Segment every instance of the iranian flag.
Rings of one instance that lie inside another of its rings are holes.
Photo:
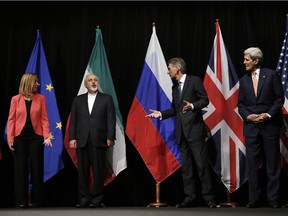
[[[99,91],[108,94],[112,96],[115,108],[116,116],[116,136],[115,145],[107,149],[107,160],[105,174],[105,180],[104,185],[106,185],[112,181],[121,171],[127,168],[126,153],[126,146],[124,133],[124,129],[122,121],[122,117],[120,111],[116,94],[113,82],[111,75],[109,66],[104,45],[101,31],[99,27],[97,27],[96,32],[96,38],[95,42],[89,61],[83,77],[81,85],[78,92],[78,95],[86,93],[87,91],[84,85],[84,80],[87,74],[95,74],[99,79],[100,84]],[[65,143],[65,147],[71,158],[77,168],[77,160],[76,151],[69,148],[69,136],[70,114],[67,121],[64,143]]]

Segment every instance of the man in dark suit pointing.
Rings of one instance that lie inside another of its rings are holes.
[[[238,104],[239,113],[243,119],[244,131],[243,129],[246,142],[246,154],[248,170],[249,190],[249,202],[247,206],[249,208],[259,207],[260,203],[259,204],[261,192],[259,174],[259,168],[261,163],[266,162],[265,165],[268,181],[267,190],[267,197],[270,208],[279,208],[278,198],[280,182],[280,153],[279,138],[283,128],[283,120],[281,111],[284,101],[284,94],[281,82],[280,74],[270,69],[260,67],[263,60],[263,53],[258,47],[252,47],[244,50],[244,63],[247,73],[247,74],[242,77],[240,81]],[[263,152],[265,158],[261,157]]]
[[[181,154],[182,166],[182,173],[185,197],[182,203],[178,204],[176,207],[180,208],[193,207],[196,205],[196,193],[195,182],[197,178],[196,173],[198,174],[201,184],[203,198],[210,209],[216,207],[214,200],[214,196],[212,184],[210,177],[209,162],[205,143],[206,131],[202,115],[202,108],[206,107],[209,102],[208,97],[202,82],[199,77],[186,75],[186,62],[181,58],[173,58],[168,61],[168,74],[173,80],[177,81],[172,88],[172,97],[173,99],[171,108],[163,111],[151,110],[151,114],[147,115],[147,117],[165,119],[176,115],[176,137],[179,144]]]
[[[114,145],[116,125],[116,119],[115,110],[112,97],[109,95],[99,92],[99,80],[97,76],[93,74],[89,74],[85,77],[84,84],[88,91],[87,93],[75,97],[72,104],[69,131],[69,144],[71,149],[76,149],[78,168],[78,188],[79,204],[76,205],[77,208],[88,207],[95,208],[103,206],[102,202],[104,193],[104,171],[106,159],[106,152],[107,148]],[[90,168],[91,166],[92,168],[94,182],[91,194],[89,190]]]

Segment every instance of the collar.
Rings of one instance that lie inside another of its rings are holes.
[[[183,75],[179,81],[178,82],[184,83],[186,79],[186,76],[188,75],[184,74]]]
[[[255,72],[257,77],[258,75],[259,77],[260,72],[260,68],[257,68]]]
[[[96,96],[98,92],[98,89],[95,93],[91,93],[87,92],[88,94],[88,96]]]

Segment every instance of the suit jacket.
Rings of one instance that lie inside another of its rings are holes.
[[[17,95],[12,97],[11,102],[8,120],[7,131],[7,135],[8,143],[14,143],[14,137],[19,136],[26,122],[27,114],[26,106],[24,97],[21,93]],[[46,100],[44,96],[40,94],[35,94],[31,106],[30,115],[33,128],[35,133],[46,138],[48,138],[50,134],[49,124],[47,111]]]
[[[185,136],[188,141],[194,141],[205,138],[206,134],[205,124],[204,123],[202,113],[202,108],[206,107],[209,103],[208,97],[206,91],[202,82],[200,78],[195,76],[189,76],[187,75],[185,80],[180,99],[182,103],[178,103],[179,99],[178,92],[178,83],[175,83],[172,87],[172,108],[162,111],[161,110],[162,118],[163,119],[176,115],[176,134],[177,142],[180,143],[181,135],[181,127],[183,128],[183,132]],[[194,109],[184,113],[180,112],[185,104],[182,100],[185,100],[193,104]]]
[[[243,119],[244,123],[244,136],[256,136],[260,130],[268,136],[272,136],[279,135],[284,128],[282,115],[281,111],[284,101],[284,94],[280,74],[270,69],[265,68],[261,68],[260,70],[258,82],[257,98],[254,93],[253,84],[252,80],[251,73],[248,73],[241,78],[240,83],[238,101],[238,105],[239,113]],[[261,113],[268,113],[271,117],[271,119],[267,120],[263,123],[259,123],[255,124],[246,120],[248,115],[253,114],[259,114]]]
[[[115,140],[116,126],[116,117],[115,110],[112,97],[109,95],[99,92],[98,92],[92,109],[91,114],[89,114],[88,101],[88,93],[80,95],[75,97],[72,104],[70,120],[69,133],[69,140],[77,140],[77,147],[80,148],[86,145],[89,134],[91,139],[92,145],[100,147],[107,147],[107,139]]]

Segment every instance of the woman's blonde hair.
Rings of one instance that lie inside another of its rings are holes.
[[[34,73],[25,73],[22,77],[20,83],[19,89],[19,93],[25,96],[29,97],[33,95],[35,93],[34,90],[35,83],[38,82],[38,78],[36,74]]]

